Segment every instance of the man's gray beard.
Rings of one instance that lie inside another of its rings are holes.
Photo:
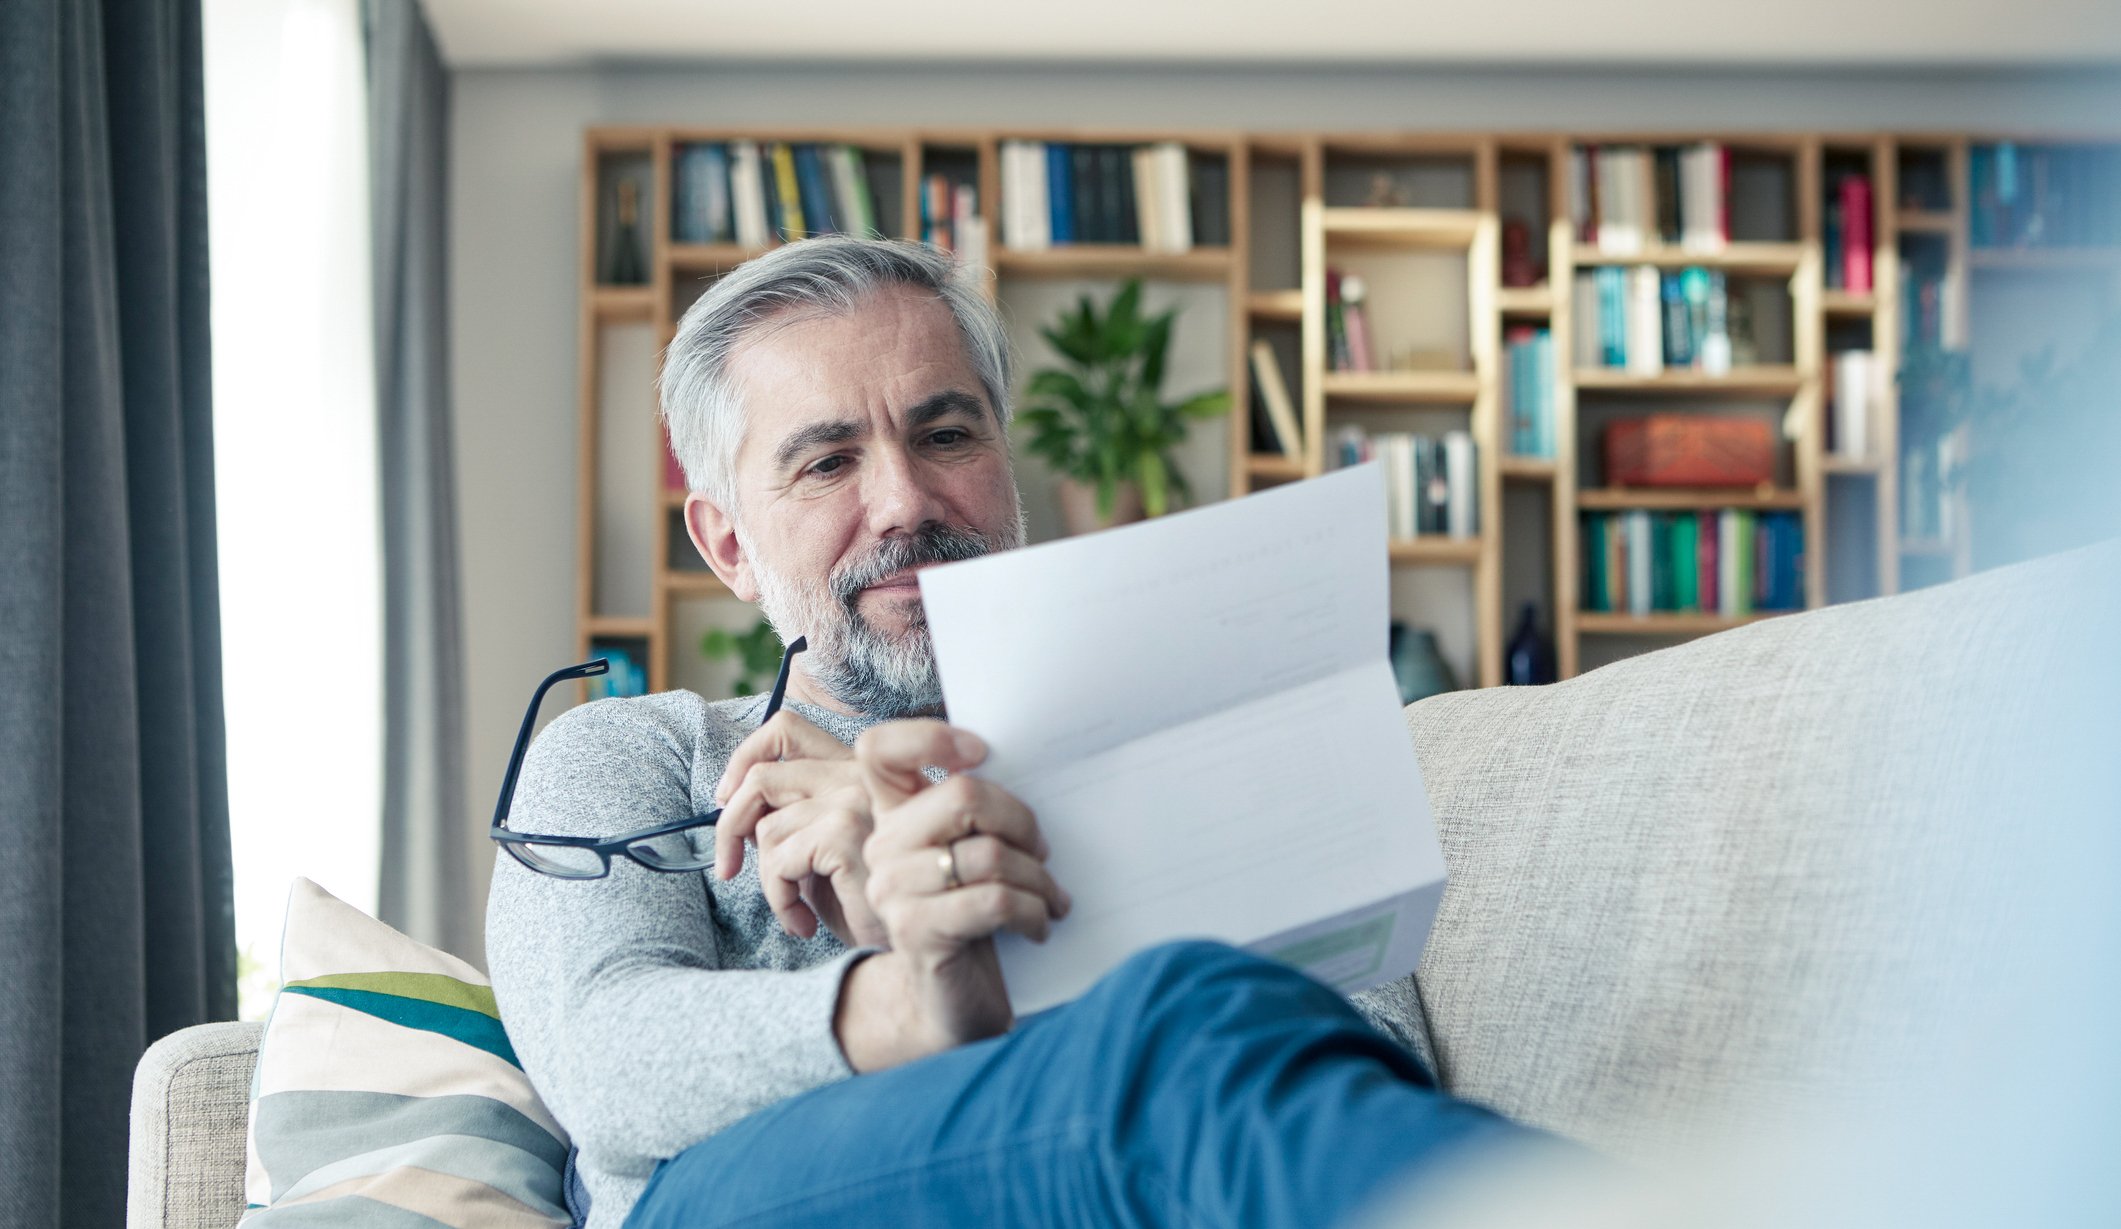
[[[739,539],[751,560],[760,591],[759,605],[784,643],[807,635],[808,647],[795,663],[821,689],[849,710],[882,719],[936,714],[942,707],[942,694],[925,613],[916,602],[908,628],[896,638],[871,624],[858,607],[865,588],[899,571],[922,564],[951,562],[1022,546],[1027,532],[1021,504],[1014,524],[997,538],[950,526],[930,525],[910,535],[886,539],[861,558],[840,566],[823,584],[792,582],[764,564],[739,527]]]

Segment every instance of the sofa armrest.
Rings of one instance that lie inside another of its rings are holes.
[[[249,1093],[263,1029],[262,1024],[237,1022],[202,1025],[177,1031],[150,1046],[137,1066],[133,1092],[128,1183],[128,1229],[230,1229],[243,1213]]]

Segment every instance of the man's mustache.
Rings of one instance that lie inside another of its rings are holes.
[[[833,594],[847,610],[853,610],[862,591],[896,573],[921,565],[953,562],[980,557],[997,548],[987,537],[973,531],[948,525],[930,524],[912,533],[883,540],[864,557],[843,566],[830,582]]]

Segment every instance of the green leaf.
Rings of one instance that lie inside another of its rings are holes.
[[[1143,354],[1140,379],[1143,389],[1152,396],[1159,392],[1163,383],[1168,347],[1176,313],[1175,309],[1163,313],[1149,322],[1144,331],[1142,347]]]
[[[1162,516],[1168,507],[1167,482],[1169,471],[1161,454],[1156,452],[1146,452],[1139,457],[1137,465],[1137,480],[1141,491],[1144,511],[1150,517]]]
[[[1212,392],[1198,394],[1180,403],[1176,408],[1177,414],[1189,418],[1211,418],[1227,414],[1232,403],[1228,390],[1217,390]]]

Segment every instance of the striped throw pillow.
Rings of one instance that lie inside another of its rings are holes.
[[[489,981],[468,964],[408,938],[328,894],[310,880],[298,879],[290,893],[282,957],[282,985],[265,1030],[252,1092],[245,1229],[285,1229],[292,1226],[491,1226],[500,1229],[550,1229],[571,1224],[561,1193],[569,1139],[529,1085],[499,1019]]]

